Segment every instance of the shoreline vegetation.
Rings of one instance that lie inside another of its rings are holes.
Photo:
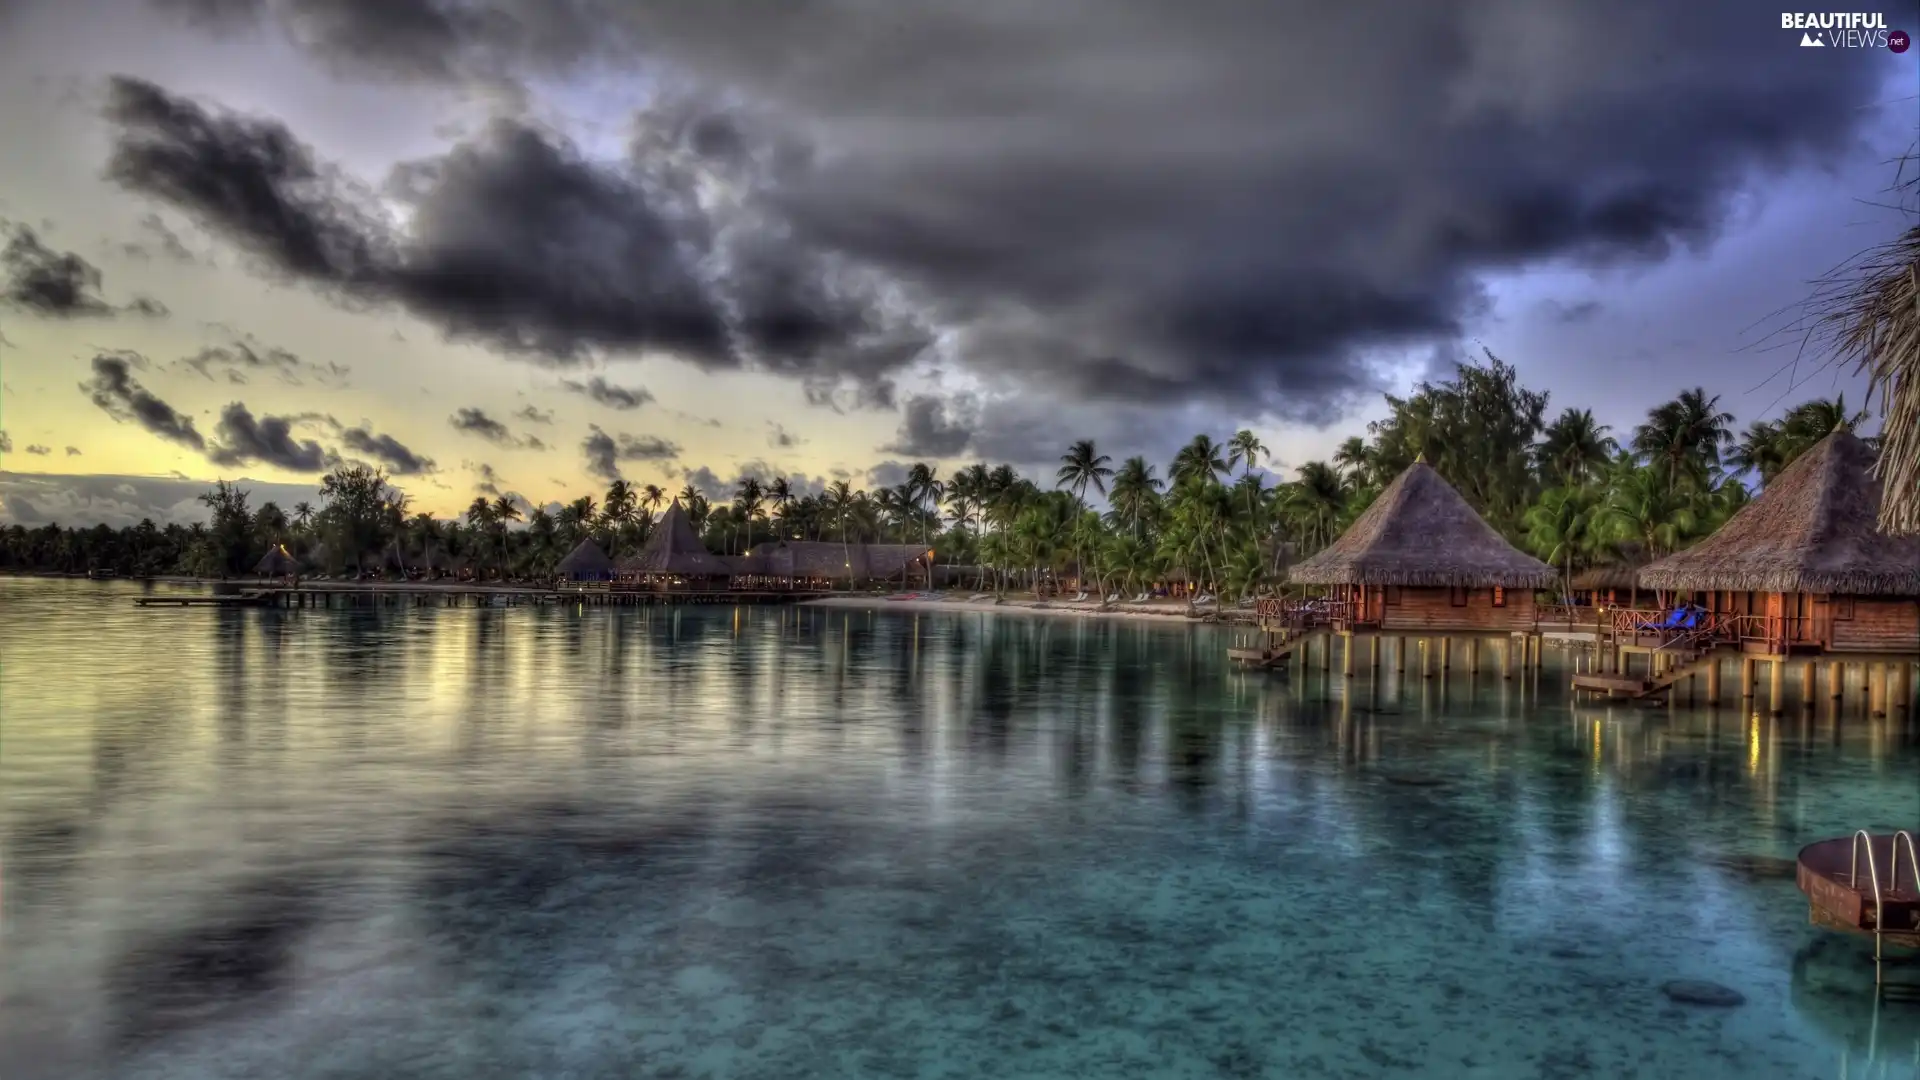
[[[567,553],[593,546],[612,566],[644,549],[678,501],[696,543],[729,567],[769,540],[826,545],[915,545],[935,554],[924,578],[868,577],[853,560],[829,560],[817,583],[845,593],[880,586],[1051,596],[1039,610],[1080,611],[1066,596],[1174,594],[1165,607],[1182,609],[1187,594],[1218,596],[1225,608],[1253,596],[1303,593],[1287,583],[1289,568],[1331,545],[1409,466],[1424,460],[1506,541],[1555,568],[1564,594],[1584,570],[1630,569],[1689,547],[1710,535],[1801,454],[1832,432],[1867,423],[1843,398],[1809,400],[1737,433],[1734,419],[1704,387],[1684,390],[1618,439],[1586,409],[1548,410],[1548,394],[1525,387],[1516,369],[1490,354],[1402,397],[1387,396],[1388,414],[1322,460],[1282,467],[1252,431],[1195,436],[1162,467],[1138,455],[1119,462],[1085,439],[1068,444],[1052,477],[1024,475],[1011,465],[972,464],[943,475],[929,462],[914,463],[899,484],[861,492],[842,479],[816,491],[798,490],[788,479],[741,477],[732,494],[614,481],[605,494],[542,507],[513,493],[478,498],[456,519],[420,513],[380,470],[349,463],[322,477],[315,502],[253,504],[247,491],[223,480],[202,496],[207,522],[80,527],[0,527],[0,570],[98,572],[125,578],[250,579],[268,563],[335,586],[350,583],[546,589],[569,571]],[[1118,605],[1155,618],[1159,604]]]

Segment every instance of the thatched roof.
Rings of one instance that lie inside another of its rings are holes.
[[[1883,485],[1870,474],[1874,452],[1853,434],[1837,430],[1789,465],[1758,496],[1705,541],[1643,568],[1639,577],[1643,588],[1686,591],[1745,591],[1832,594],[1920,596],[1920,536],[1894,537],[1877,528]]]
[[[1572,589],[1578,591],[1632,590],[1639,587],[1639,573],[1642,566],[1633,564],[1611,564],[1593,567],[1573,577],[1570,583]]]
[[[756,545],[748,555],[729,560],[735,573],[785,578],[814,578],[832,580],[882,580],[902,576],[916,560],[928,558],[933,554],[927,546],[919,544],[875,544],[777,540]]]
[[[268,576],[286,576],[298,573],[299,565],[283,545],[275,545],[259,562],[254,569],[255,575]]]
[[[1401,473],[1340,538],[1325,550],[1291,567],[1288,580],[1300,584],[1331,585],[1337,584],[1488,588],[1551,588],[1557,576],[1552,568],[1514,548],[1481,518],[1452,487],[1424,462],[1417,462]]]
[[[568,577],[589,577],[602,578],[612,574],[615,565],[591,538],[583,538],[580,543],[557,563],[555,569],[557,574]]]
[[[680,502],[676,498],[650,534],[644,547],[637,555],[621,560],[617,565],[620,572],[628,574],[671,574],[692,577],[712,577],[729,576],[733,571],[726,561],[708,551],[700,540]]]

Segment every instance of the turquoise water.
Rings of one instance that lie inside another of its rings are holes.
[[[0,1077],[42,1078],[945,1077],[1906,1077],[1920,1075],[1920,1005],[1874,1005],[1857,944],[1811,930],[1793,881],[1750,861],[1854,828],[1920,825],[1920,743],[1904,722],[1571,704],[1554,654],[1538,680],[1279,677],[1231,670],[1211,629],[1035,616],[757,609],[139,610],[133,584],[0,581]],[[1712,980],[1746,996],[1733,1009],[1675,1005],[1660,989],[1674,979]]]

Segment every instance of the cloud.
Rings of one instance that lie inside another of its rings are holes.
[[[1601,301],[1590,299],[1569,303],[1552,299],[1542,301],[1541,307],[1549,319],[1559,324],[1568,325],[1590,321],[1601,313],[1604,307]]]
[[[254,415],[244,403],[234,402],[224,407],[215,430],[216,443],[207,447],[207,458],[213,464],[224,467],[264,464],[294,472],[320,472],[338,465],[338,454],[312,439],[301,439],[294,434],[295,425],[324,419],[311,414],[296,416]]]
[[[449,423],[455,430],[473,435],[503,447],[547,450],[546,444],[537,437],[530,435],[517,438],[505,424],[491,417],[482,409],[475,407],[462,407],[449,417]]]
[[[363,426],[340,428],[339,435],[346,450],[365,455],[385,467],[394,476],[417,475],[434,472],[435,460],[416,453],[389,434],[375,433]]]
[[[98,407],[120,422],[133,422],[162,438],[196,450],[206,450],[206,442],[190,418],[148,391],[130,374],[133,367],[147,367],[145,359],[137,353],[122,352],[115,354],[99,354],[92,359],[93,378],[79,387]]]
[[[850,379],[864,386],[863,399],[891,402],[885,374],[918,356],[932,338],[919,328],[902,329],[881,310],[877,280],[823,252],[793,245],[765,210],[709,205],[700,197],[721,179],[697,149],[699,127],[674,110],[649,117],[629,159],[593,162],[560,135],[503,118],[438,158],[402,164],[381,185],[382,197],[404,203],[406,227],[394,227],[372,189],[318,159],[283,123],[207,107],[140,79],[115,77],[105,113],[115,131],[107,175],[125,188],[166,203],[284,278],[301,281],[352,307],[393,305],[437,326],[451,339],[475,342],[502,354],[552,364],[586,363],[603,354],[668,354],[707,370],[753,367],[801,380],[822,395]]]
[[[778,422],[769,421],[769,446],[775,449],[791,449],[802,445],[806,440],[797,434],[790,431]]]
[[[206,522],[208,509],[197,497],[214,486],[214,481],[179,476],[169,477],[126,475],[69,475],[34,473],[0,472],[0,518],[14,525],[33,526],[55,523],[71,527],[103,524],[119,529],[149,518],[159,524]],[[286,508],[301,500],[317,500],[314,485],[270,483],[244,478],[234,482],[249,491],[254,505],[271,500]]]
[[[612,436],[596,425],[590,425],[590,434],[583,439],[582,448],[589,474],[611,481],[623,478],[618,463],[622,461],[669,461],[677,458],[682,450],[678,445],[656,436],[636,436],[623,433]]]
[[[873,488],[884,488],[897,486],[907,479],[911,466],[907,463],[895,460],[885,460],[869,468],[865,475],[868,485]]]
[[[191,265],[199,264],[202,260],[188,249],[180,237],[158,214],[149,213],[142,216],[137,225],[143,237],[118,245],[122,254],[141,261],[157,258],[180,264]]]
[[[918,395],[909,399],[904,406],[902,420],[894,442],[879,448],[883,451],[925,458],[952,458],[965,452],[972,438],[970,416],[978,408],[975,399],[965,396],[945,399],[932,395]]]
[[[325,385],[344,388],[350,368],[330,362],[326,364],[310,363],[285,348],[265,345],[249,336],[237,336],[228,344],[204,347],[199,352],[176,361],[174,366],[192,371],[211,382],[219,371],[230,385],[247,385],[251,373],[270,373],[289,385],[302,386],[306,377]]]
[[[67,457],[77,456],[81,456],[82,452],[79,448],[71,445],[65,446],[65,453]]]
[[[25,453],[38,456],[46,456],[51,454],[51,448],[42,444],[35,444],[25,447]]]
[[[796,498],[820,495],[828,485],[825,478],[785,470],[761,459],[742,463],[731,480],[724,480],[709,467],[703,466],[681,470],[681,478],[684,483],[693,487],[711,501],[730,501],[744,480],[751,478],[759,481],[764,487],[777,478],[785,478],[791,491]]]
[[[554,415],[550,410],[542,411],[530,403],[515,414],[517,418],[530,422],[550,425],[554,423]]]
[[[655,399],[651,392],[642,387],[628,388],[608,384],[603,377],[596,375],[584,381],[561,380],[561,386],[570,392],[580,394],[598,403],[620,411],[635,410]]]
[[[500,492],[501,479],[496,471],[490,464],[468,462],[464,465],[475,474],[474,489],[477,493],[498,496]]]
[[[0,303],[41,316],[53,318],[106,318],[123,312],[152,317],[164,317],[168,312],[164,305],[150,298],[138,297],[122,309],[106,301],[101,293],[102,277],[100,270],[77,253],[57,251],[47,246],[31,227],[0,221],[0,236],[7,238],[4,247],[0,247]]]
[[[556,177],[643,170],[730,178],[741,209],[685,228],[703,263],[728,338],[757,364],[801,379],[822,404],[844,380],[875,386],[919,355],[904,334],[893,351],[849,348],[889,314],[865,279],[937,336],[936,354],[997,387],[1008,382],[1070,398],[1175,406],[1197,399],[1321,422],[1382,381],[1369,353],[1454,336],[1485,307],[1482,278],[1532,264],[1649,261],[1714,240],[1734,199],[1771,174],[1852,154],[1887,68],[1843,49],[1809,56],[1744,2],[1446,0],[1424,5],[1163,4],[1068,0],[1029,10],[951,0],[890,6],[885,49],[872,46],[872,5],[852,0],[755,7],[663,0],[554,4],[499,0],[452,5],[197,0],[197,9],[281,20],[288,36],[336,63],[410,79],[544,81],[619,63],[710,88],[737,108],[687,107],[676,126],[643,126],[631,162],[552,171]],[[374,238],[378,257],[324,265],[366,268],[374,295],[405,295],[386,281],[419,238],[331,228],[337,201],[317,198],[319,172],[250,167],[251,181],[188,182],[218,167],[311,162],[278,125],[125,108],[120,150],[143,140],[163,160],[121,170],[125,181],[192,207],[256,250],[280,250],[284,232]],[[571,332],[544,318],[555,253],[533,270],[483,279],[513,286],[523,342],[625,349],[637,337],[585,319]],[[675,221],[680,200],[595,182],[579,216],[621,222],[598,198],[609,191]],[[506,192],[523,156],[485,149],[447,158],[499,178]],[[500,237],[530,233],[574,187],[561,185],[527,219],[496,215]],[[547,229],[556,252],[617,247],[588,229]],[[221,192],[259,191],[263,214]],[[624,293],[624,273],[582,295]],[[1686,64],[1651,42],[1686,42]],[[717,362],[708,338],[689,351]],[[290,153],[233,153],[236,144]]]

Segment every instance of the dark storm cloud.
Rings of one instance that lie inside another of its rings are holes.
[[[917,395],[908,400],[903,410],[903,418],[895,440],[879,449],[915,457],[948,458],[958,456],[966,450],[972,439],[970,415],[977,411],[977,402],[964,396],[946,400],[932,395]]]
[[[41,456],[46,456],[52,453],[51,447],[41,444],[34,444],[26,447],[25,452],[30,455]]]
[[[148,391],[131,373],[134,367],[146,368],[146,362],[138,353],[121,353],[95,355],[91,364],[93,375],[89,382],[80,384],[80,388],[101,409],[120,422],[132,421],[164,439],[198,450],[206,450],[206,442],[190,418]]]
[[[1544,301],[1542,306],[1548,318],[1559,324],[1574,324],[1590,321],[1599,315],[1605,306],[1600,301],[1591,299],[1571,303],[1555,300]]]
[[[871,467],[866,471],[865,478],[871,488],[882,488],[893,487],[905,482],[910,472],[911,466],[907,463],[895,460],[885,460]]]
[[[835,349],[832,366],[809,366],[812,343],[858,333],[874,308],[821,301],[817,287],[848,270],[878,274],[943,334],[939,351],[976,371],[1071,396],[1162,403],[1203,397],[1318,420],[1379,378],[1362,360],[1369,349],[1453,336],[1482,306],[1479,276],[1547,259],[1586,264],[1650,258],[1713,239],[1731,196],[1762,173],[1852,152],[1883,65],[1851,50],[1805,51],[1764,12],[1738,2],[1454,0],[1420,5],[1068,0],[1027,8],[943,0],[889,6],[883,46],[874,39],[872,5],[858,0],[756,5],[649,0],[373,4],[364,0],[264,1],[234,8],[272,13],[332,60],[414,77],[492,78],[505,69],[552,76],[574,48],[585,65],[632,48],[635,60],[759,107],[817,147],[766,168],[762,134],[746,118],[718,113],[678,130],[688,158],[755,179],[756,240],[716,246],[735,338],[742,350],[771,349],[767,366],[798,375],[822,404],[838,378],[872,381],[915,353],[902,337],[890,354]],[[134,137],[193,145],[139,124]],[[136,176],[135,185],[164,193],[169,183]],[[502,215],[502,236],[520,232],[519,218]],[[548,291],[527,287],[527,313]]]
[[[518,418],[529,422],[550,425],[554,423],[554,414],[549,410],[544,412],[531,404],[524,407],[514,415]]]
[[[683,482],[703,494],[711,501],[730,501],[745,480],[750,478],[759,482],[764,488],[776,479],[785,479],[791,492],[796,498],[819,495],[825,490],[827,482],[824,478],[785,470],[761,459],[742,463],[731,480],[722,479],[718,473],[706,466],[683,469],[680,475]]]
[[[102,294],[102,276],[100,270],[77,253],[59,251],[48,246],[31,227],[0,221],[0,236],[7,238],[4,247],[0,247],[0,303],[40,316],[55,318],[102,318],[124,313],[160,318],[169,314],[164,304],[149,297],[137,297],[121,308],[109,303]]]
[[[776,449],[791,449],[801,445],[807,440],[776,422],[769,421],[769,446]]]
[[[296,425],[321,419],[312,415],[298,416],[255,415],[242,402],[232,402],[224,408],[215,430],[216,442],[207,448],[207,459],[214,464],[224,467],[264,464],[295,472],[319,472],[338,464],[338,455],[315,440],[300,438],[293,433]]]
[[[469,462],[465,465],[475,476],[474,490],[479,493],[496,496],[500,494],[500,476],[490,464]]]
[[[591,425],[589,435],[583,440],[582,447],[589,474],[611,481],[622,478],[619,461],[671,461],[679,456],[681,449],[678,445],[656,436],[638,436],[622,433],[613,436],[596,425]]]
[[[503,447],[547,450],[546,444],[534,435],[515,436],[505,424],[487,414],[484,410],[474,407],[462,407],[449,417],[449,423],[455,430],[476,436]]]
[[[585,396],[599,404],[621,411],[633,410],[655,400],[653,394],[643,387],[628,388],[610,384],[602,377],[597,375],[585,380],[562,380],[561,385],[567,391]]]
[[[416,453],[389,434],[376,433],[365,427],[342,427],[338,432],[345,450],[363,455],[384,466],[394,476],[416,475],[434,472],[435,460]]]

